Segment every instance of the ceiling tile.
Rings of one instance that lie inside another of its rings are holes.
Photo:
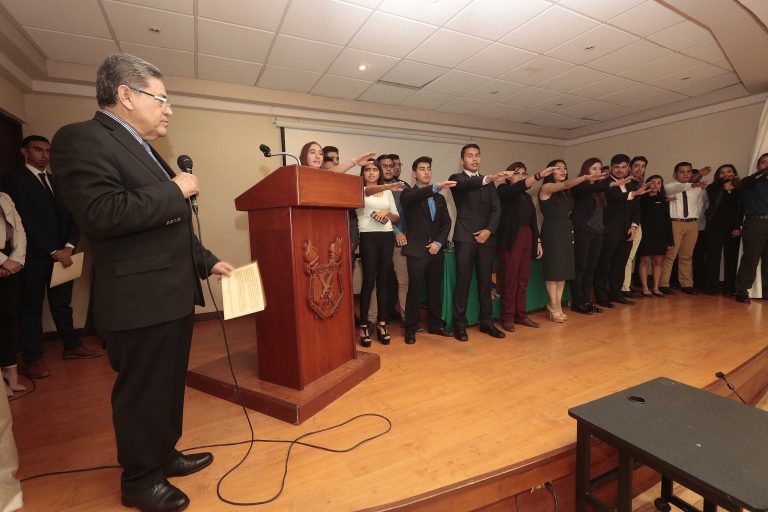
[[[554,6],[549,9],[502,39],[501,42],[514,46],[539,53],[544,53],[596,27],[598,23],[584,16],[559,7]]]
[[[518,66],[535,58],[537,54],[498,43],[494,43],[471,57],[457,67],[457,69],[486,76],[491,76],[496,77]]]
[[[592,115],[606,110],[615,106],[606,102],[589,99],[585,99],[584,102],[576,106],[567,108],[560,111],[560,113],[566,115],[577,118],[587,117],[591,118]]]
[[[473,115],[491,119],[498,119],[521,112],[524,109],[498,103],[489,103],[488,105],[474,112]]]
[[[608,75],[599,71],[592,70],[584,67],[577,67],[562,74],[541,83],[538,86],[562,92],[569,92],[602,80],[608,77]]]
[[[411,19],[440,26],[452,18],[472,0],[443,0],[439,2],[418,1],[408,0],[385,0],[379,5],[378,10],[385,12],[402,16]]]
[[[201,53],[235,59],[261,63],[265,62],[268,50],[274,35],[274,33],[205,19],[198,19],[198,51]]]
[[[343,77],[339,77],[326,74],[319,80],[310,93],[317,95],[337,98],[352,99],[356,98],[373,84],[370,82]]]
[[[667,75],[651,82],[652,85],[666,89],[683,93],[687,90],[691,88],[693,83],[719,76],[724,74],[722,68],[709,64],[702,63],[698,66]]]
[[[398,62],[398,58],[347,48],[345,48],[327,71],[329,73],[340,76],[374,82],[379,79]],[[367,66],[366,71],[361,71],[357,68],[363,64]]]
[[[440,29],[408,55],[408,59],[435,65],[452,68],[463,62],[489,45],[490,41],[448,30]]]
[[[545,113],[544,115],[535,118],[527,122],[537,125],[565,129],[571,129],[591,124],[591,121],[587,120],[577,119],[555,113]]]
[[[674,53],[668,56],[630,70],[621,73],[621,76],[644,82],[649,82],[656,79],[675,72],[691,68],[701,64],[701,62],[677,53]]]
[[[409,96],[415,93],[410,89],[379,84],[374,84],[357,98],[358,100],[395,105],[401,102]]]
[[[502,75],[501,78],[506,80],[529,85],[537,85],[549,79],[559,75],[576,67],[575,65],[559,60],[544,56],[540,56]]]
[[[601,25],[548,52],[547,55],[576,64],[583,64],[598,58],[630,44],[638,39],[637,37],[607,25]]]
[[[455,70],[452,70],[429,84],[424,88],[427,90],[460,96],[472,90],[489,81],[488,78]]]
[[[175,12],[183,14],[193,15],[194,11],[193,6],[193,0],[118,0],[123,3],[145,6],[167,11]]]
[[[604,0],[560,0],[559,5],[582,13],[602,21],[606,21],[619,15],[644,2],[646,0],[612,0],[608,1]]]
[[[50,60],[82,64],[99,65],[105,57],[119,50],[113,40],[68,34],[40,29],[26,28],[27,32],[43,51]]]
[[[703,61],[715,64],[719,61],[725,59],[725,56],[717,42],[713,39],[708,39],[708,40],[683,50],[683,53],[690,56]]]
[[[377,7],[381,0],[343,0],[349,3],[354,4],[359,6],[373,9]]]
[[[609,76],[608,78],[587,86],[572,91],[572,94],[594,99],[598,99],[605,95],[631,88],[637,85],[636,82],[613,76]]]
[[[589,118],[600,121],[605,121],[621,117],[632,114],[638,112],[635,109],[622,106],[614,106],[611,108],[595,114],[590,115]]]
[[[569,95],[561,95],[548,99],[540,103],[533,105],[533,108],[548,112],[560,112],[566,109],[575,107],[587,101],[585,98]]]
[[[269,54],[269,64],[316,72],[324,72],[341,51],[342,47],[279,34]]]
[[[450,70],[449,69],[413,62],[414,61],[402,60],[389,71],[381,77],[381,80],[401,84],[417,87],[422,87]]]
[[[490,105],[490,102],[483,101],[465,98],[458,98],[437,109],[439,111],[448,113],[468,115],[475,115],[476,112]]]
[[[293,0],[284,18],[281,28],[281,33],[337,45],[346,45],[352,37],[358,31],[370,14],[370,9],[360,7],[331,0]]]
[[[625,105],[625,107],[629,108],[642,110],[649,109],[686,99],[688,97],[683,95],[669,91],[663,91],[652,97],[630,102]]]
[[[306,93],[309,92],[318,80],[320,73],[299,70],[268,65],[262,72],[257,84],[258,87],[279,90]]]
[[[368,20],[362,28],[355,36],[349,44],[350,47],[371,52],[398,57],[404,57],[421,44],[428,37],[437,30],[436,26],[426,24],[387,14],[376,12]]]
[[[198,54],[198,78],[202,80],[209,80],[253,86],[258,78],[262,65],[250,62],[219,57],[202,54]]]
[[[153,64],[159,68],[164,76],[195,77],[195,64],[194,53],[177,50],[140,45],[129,43],[123,43],[121,46],[122,51],[135,55]]]
[[[691,96],[696,96],[710,92],[722,88],[731,86],[740,82],[739,77],[734,73],[726,73],[721,75],[716,76],[696,81],[686,82],[680,87],[676,89],[679,92]]]
[[[642,37],[646,37],[652,34],[676,24],[685,21],[683,17],[653,0],[647,0],[647,1],[610,20],[610,24]]]
[[[512,122],[524,123],[529,121],[534,118],[539,117],[543,114],[542,112],[530,109],[517,109],[516,111],[503,114],[499,119]]]
[[[530,87],[505,99],[500,100],[501,103],[521,107],[531,107],[537,104],[554,98],[561,95],[559,93],[534,87]]]
[[[54,12],[49,0],[2,0],[0,2],[10,13],[20,25],[54,31],[110,39],[111,37],[105,20],[98,6],[97,0],[72,0],[67,2],[66,7],[68,15],[64,16]]]
[[[643,84],[639,84],[632,87],[607,94],[601,97],[602,100],[616,104],[622,105],[652,97],[663,91],[659,88]]]
[[[456,97],[448,94],[447,94],[421,90],[410,96],[400,103],[400,105],[414,108],[418,108],[428,110],[433,110],[447,103]]]
[[[267,2],[255,2],[251,0],[197,0],[198,7],[197,14],[200,18],[204,18],[275,32],[278,27],[286,7],[288,0],[271,0]]]
[[[489,101],[499,101],[524,90],[527,86],[503,80],[491,80],[463,95],[468,98],[479,99]]]
[[[182,50],[194,51],[194,20],[192,16],[164,11],[145,7],[105,0],[104,5],[118,41]],[[151,32],[148,27],[157,27],[161,32]]]
[[[451,29],[475,36],[496,40],[523,24],[548,8],[551,4],[541,0],[518,0],[510,1],[488,0],[476,0],[456,16],[445,26]]]
[[[687,20],[662,30],[649,36],[648,39],[673,50],[679,51],[700,43],[712,38],[712,34],[707,30],[692,22]]]
[[[724,58],[717,60],[712,62],[712,64],[717,65],[717,66],[727,70],[733,70],[733,69],[728,59],[724,57]]]
[[[669,49],[667,49],[643,39],[641,39],[629,45],[589,62],[586,66],[613,74],[618,74],[659,59],[672,53]]]

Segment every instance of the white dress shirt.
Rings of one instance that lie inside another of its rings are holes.
[[[671,219],[699,219],[702,215],[702,208],[703,205],[702,194],[706,194],[703,188],[697,187],[693,187],[691,183],[682,183],[674,180],[664,185],[664,187],[667,197],[674,196],[676,198],[669,203]],[[685,192],[687,197],[688,211],[686,216],[685,212],[683,192]]]

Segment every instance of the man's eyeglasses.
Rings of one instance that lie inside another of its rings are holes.
[[[131,90],[147,95],[153,98],[159,102],[162,109],[171,108],[170,100],[166,96],[158,95],[153,94],[140,89],[135,88],[128,86]]]

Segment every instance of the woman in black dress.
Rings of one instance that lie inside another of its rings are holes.
[[[649,192],[640,199],[641,215],[641,222],[643,234],[637,253],[640,258],[640,264],[638,270],[639,277],[642,284],[642,294],[646,297],[663,297],[664,295],[659,289],[663,261],[668,249],[673,246],[674,242],[668,204],[663,184],[663,178],[658,175],[652,175],[645,181],[649,186]],[[653,287],[652,291],[648,285],[648,266],[652,263]]]
[[[735,278],[737,269],[739,249],[741,241],[741,228],[743,213],[740,195],[740,181],[735,167],[731,164],[723,164],[715,171],[714,182],[706,187],[709,203],[706,213],[705,248],[705,293],[715,295],[720,292],[720,271],[721,255],[724,256],[723,270],[724,276],[723,294],[729,295],[735,292]]]

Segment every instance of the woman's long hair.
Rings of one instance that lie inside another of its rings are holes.
[[[312,145],[316,145],[320,147],[322,151],[322,146],[318,142],[314,141],[310,141],[303,146],[300,153],[299,158],[300,162],[302,166],[308,166],[308,153]]]
[[[714,180],[721,179],[721,171],[726,168],[730,168],[733,172],[734,178],[731,182],[733,185],[735,190],[740,190],[741,181],[738,175],[738,172],[733,164],[723,164],[718,167],[715,173]]]
[[[579,176],[589,175],[589,170],[594,164],[599,163],[601,164],[601,172],[602,170],[602,161],[595,157],[591,157],[584,161],[581,168]],[[603,206],[607,205],[607,201],[603,191],[599,191],[592,194],[597,203]]]
[[[659,179],[661,182],[661,186],[658,193],[658,197],[663,200],[665,201],[666,199],[666,193],[664,187],[664,181],[663,177],[657,174],[654,174],[645,179],[645,183],[649,183],[651,180],[655,179]],[[648,193],[647,197],[651,197]]]
[[[560,159],[556,159],[549,162],[546,167],[551,167],[555,166],[559,163],[562,163],[566,169],[566,174],[564,180],[565,182],[568,178],[567,165],[564,160]],[[555,177],[554,172],[544,178],[543,183],[555,183]]]

